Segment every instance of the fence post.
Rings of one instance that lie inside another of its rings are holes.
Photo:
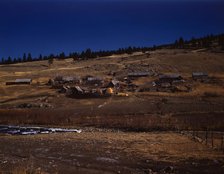
[[[213,131],[211,131],[211,135],[212,147],[212,149],[214,145],[213,138]]]
[[[222,135],[222,146],[221,147],[224,154],[224,146],[223,148],[224,142],[224,135]]]
[[[221,133],[221,140],[220,149],[222,152],[223,146],[223,135]]]
[[[208,131],[206,129],[205,136],[205,140],[207,146],[208,143]]]

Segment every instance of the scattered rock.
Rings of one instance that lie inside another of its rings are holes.
[[[155,171],[154,173],[152,169],[148,169],[144,172],[147,174],[155,174]]]
[[[197,166],[198,164],[194,162],[192,162],[193,167],[194,166]]]
[[[19,105],[18,104],[17,108],[52,108],[54,107],[50,104],[46,103],[33,103],[35,104],[31,103],[23,103]]]
[[[150,159],[149,161],[147,158],[146,163],[150,163]]]
[[[172,166],[168,166],[162,170],[166,173],[173,173],[174,169],[174,167]]]
[[[81,166],[79,162],[77,162],[76,165],[78,167],[80,167]]]

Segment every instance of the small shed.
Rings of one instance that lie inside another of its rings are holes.
[[[133,77],[131,78],[136,77],[146,77],[150,75],[150,73],[148,72],[131,72],[133,73],[128,73],[128,77]]]
[[[183,80],[182,76],[178,74],[168,74],[164,75],[160,75],[159,78],[159,83],[173,83],[175,81],[179,81]]]
[[[69,83],[80,84],[81,83],[81,79],[79,77],[67,76],[57,76],[57,78],[56,76],[54,80],[56,83],[63,84]]]
[[[6,85],[20,85],[29,84],[29,86],[32,82],[32,79],[15,79],[17,80],[13,81],[6,82]]]
[[[208,77],[208,73],[204,72],[193,72],[192,74],[192,78],[195,80],[201,80],[209,78]]]
[[[81,79],[78,77],[68,76],[66,76],[62,78],[63,82],[66,83],[73,83],[80,84],[81,83]]]
[[[107,87],[118,88],[119,88],[120,84],[121,83],[117,80],[111,80],[108,85]]]
[[[99,86],[103,84],[104,82],[104,80],[102,78],[98,77],[87,76],[87,77],[83,79],[87,85],[92,85]]]
[[[74,94],[83,94],[85,92],[80,88],[82,87],[76,86],[73,88],[72,89]]]

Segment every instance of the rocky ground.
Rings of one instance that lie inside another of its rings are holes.
[[[209,173],[220,174],[224,172],[224,155],[211,149],[204,145],[194,141],[188,137],[174,132],[124,132],[116,130],[98,129],[84,128],[81,133],[67,133],[43,135],[15,136],[1,135],[0,144],[0,172],[5,173],[9,172],[16,173],[74,173],[103,173],[101,174],[124,173],[142,174],[149,173]]]

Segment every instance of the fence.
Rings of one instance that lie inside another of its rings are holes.
[[[181,131],[180,133],[187,136],[191,137],[194,140],[204,144],[210,147],[223,152],[224,154],[224,132],[210,131],[197,131],[193,130],[195,131]]]

